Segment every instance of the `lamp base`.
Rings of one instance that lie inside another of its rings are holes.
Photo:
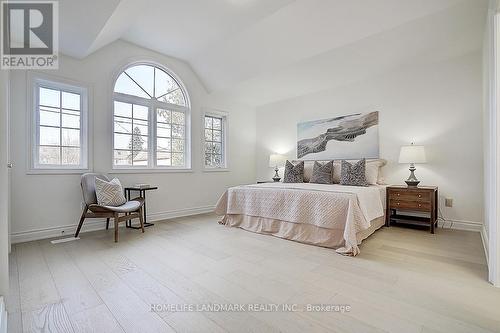
[[[275,174],[273,178],[272,178],[274,182],[279,182],[281,179],[278,172],[279,170],[276,166],[275,173]]]
[[[409,186],[407,187],[417,187],[420,182],[416,177],[414,173],[416,169],[413,163],[410,164],[409,172],[410,170],[410,174],[409,178],[404,182]]]
[[[408,186],[409,187],[417,187],[420,182],[421,181],[416,180],[418,181],[412,181],[406,180],[405,182]]]

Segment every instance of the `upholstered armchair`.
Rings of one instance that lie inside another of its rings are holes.
[[[85,218],[106,218],[106,229],[108,229],[110,218],[114,218],[114,236],[115,242],[118,242],[118,229],[119,223],[137,218],[139,218],[142,232],[144,233],[144,224],[142,211],[144,203],[144,198],[136,198],[127,202],[120,206],[98,206],[95,185],[95,179],[98,178],[106,181],[110,181],[105,175],[94,173],[86,173],[81,176],[81,185],[85,206],[83,210],[79,224],[74,237],[78,237]]]

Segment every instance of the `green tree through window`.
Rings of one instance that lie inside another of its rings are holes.
[[[144,139],[142,138],[141,131],[139,127],[135,127],[133,130],[133,134],[130,141],[129,146],[129,150],[133,151],[132,152],[132,155],[130,157],[130,162],[132,165],[132,162],[143,149]]]

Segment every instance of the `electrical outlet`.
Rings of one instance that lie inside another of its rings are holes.
[[[445,198],[445,206],[448,207],[453,207],[453,199],[451,198]]]

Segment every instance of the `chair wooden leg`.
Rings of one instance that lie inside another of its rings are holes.
[[[119,219],[119,215],[120,214],[116,213],[114,215],[114,225],[115,231],[114,229],[115,237],[115,242],[118,242],[118,231]]]
[[[141,207],[139,211],[140,226],[141,226],[142,233],[144,233],[145,232],[144,227],[143,209],[142,207]]]
[[[85,219],[85,216],[87,212],[88,208],[86,205],[82,213],[77,230],[74,237],[77,238],[79,234],[82,227],[83,223]]]
[[[110,229],[109,228],[109,226],[110,218],[107,218],[106,221],[106,230]]]

